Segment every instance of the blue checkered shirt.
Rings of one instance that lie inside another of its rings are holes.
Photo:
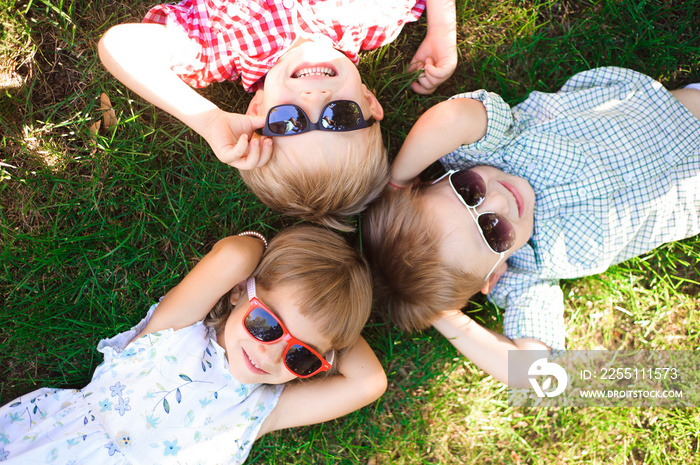
[[[504,334],[511,339],[530,337],[542,341],[555,350],[564,350],[565,330],[563,319],[564,305],[559,280],[601,273],[612,265],[645,253],[664,243],[700,234],[700,122],[659,83],[644,75],[627,69],[608,67],[579,73],[568,80],[558,93],[534,92],[522,103],[512,108],[497,95],[481,90],[452,97],[478,99],[484,103],[488,113],[487,135],[476,143],[463,146],[440,159],[446,169],[458,169],[476,165],[492,165],[507,173],[525,178],[533,187],[536,195],[534,232],[529,242],[509,258],[509,268],[489,295],[491,302],[504,309]]]

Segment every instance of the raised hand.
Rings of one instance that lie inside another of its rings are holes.
[[[422,71],[417,80],[411,86],[416,93],[423,94],[432,94],[437,87],[451,77],[456,68],[457,60],[457,50],[454,30],[429,29],[428,33],[412,59],[409,70]]]
[[[264,117],[230,113],[218,109],[211,115],[202,131],[202,135],[207,141],[219,160],[231,166],[241,170],[248,170],[263,166],[270,158],[272,151],[272,140],[267,137],[260,136],[253,131],[264,126]]]

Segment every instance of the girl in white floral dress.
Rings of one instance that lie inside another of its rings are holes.
[[[23,464],[45,463],[60,464],[236,464],[244,462],[255,439],[270,431],[326,421],[346,414],[376,400],[386,389],[386,375],[373,352],[359,334],[370,313],[371,288],[368,268],[363,258],[335,233],[307,225],[284,230],[271,241],[269,249],[263,235],[247,232],[221,240],[161,302],[152,306],[146,317],[131,330],[100,342],[98,348],[106,360],[96,369],[92,381],[82,390],[40,389],[19,398],[0,408],[0,462]],[[311,378],[304,382],[289,382],[297,378]]]

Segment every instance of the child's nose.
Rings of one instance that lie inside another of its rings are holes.
[[[307,113],[315,122],[320,118],[321,109],[331,101],[333,95],[331,91],[319,89],[321,90],[311,90],[302,92],[300,97]]]
[[[265,362],[271,365],[281,363],[283,355],[287,345],[287,342],[283,341],[280,341],[273,344],[261,344],[260,353],[265,358]]]
[[[331,90],[325,89],[309,89],[311,90],[302,91],[300,95],[303,100],[313,103],[321,102],[325,102],[329,101],[332,94]]]
[[[509,209],[508,199],[505,193],[503,192],[495,186],[488,185],[486,197],[476,210],[480,213],[487,212],[493,212],[503,214],[508,213]]]

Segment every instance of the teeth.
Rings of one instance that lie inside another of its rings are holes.
[[[295,78],[302,78],[310,76],[320,76],[333,77],[337,74],[331,69],[326,67],[314,67],[312,68],[308,68],[302,69],[294,73],[292,77]]]
[[[252,358],[249,357],[249,359],[252,365],[261,370],[263,369],[257,365],[252,359]]]

